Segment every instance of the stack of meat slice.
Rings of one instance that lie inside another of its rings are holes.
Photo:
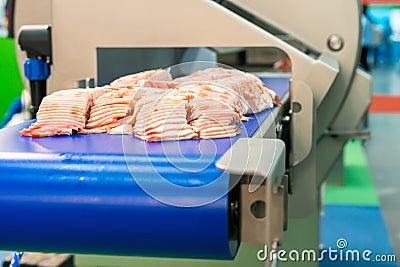
[[[243,74],[254,84],[255,84],[260,91],[260,92],[264,97],[264,101],[269,101],[268,96],[272,99],[273,104],[268,108],[271,108],[275,103],[275,105],[280,106],[281,104],[279,96],[276,93],[276,92],[264,84],[258,77],[253,74],[245,72],[240,72]],[[258,111],[259,112],[263,110],[264,109],[262,109]],[[257,112],[253,112],[256,113],[258,113]]]
[[[168,69],[165,70],[161,69],[157,69],[155,70],[151,70],[145,71],[138,73],[121,77],[112,82],[110,85],[114,87],[125,88],[146,87],[167,89],[176,87],[177,83],[173,81],[172,77]]]
[[[102,95],[93,101],[93,105],[91,106],[89,119],[86,124],[84,129],[83,129],[78,132],[87,134],[94,133],[100,133],[110,131],[110,133],[116,133],[112,129],[119,126],[123,124],[124,119],[129,112],[130,108],[130,104],[133,100],[134,90],[128,89],[115,89],[109,92]]]
[[[232,69],[211,68],[195,72],[190,75],[173,80],[169,69],[165,70],[161,69],[147,71],[122,77],[112,82],[110,86],[88,89],[74,89],[58,91],[44,98],[37,114],[38,120],[27,129],[21,130],[20,135],[36,137],[58,135],[70,135],[76,133],[81,133],[85,134],[106,132],[112,134],[132,133],[137,137],[147,141],[179,140],[197,138],[215,138],[232,137],[240,133],[238,122],[245,119],[244,114],[257,113],[263,110],[280,104],[279,99],[275,93],[264,85],[260,79],[251,74]]]
[[[176,82],[181,84],[189,82],[213,82],[231,89],[235,91],[241,97],[241,103],[240,107],[242,110],[243,114],[256,113],[269,108],[272,108],[274,104],[280,105],[279,98],[274,91],[265,86],[259,78],[252,74],[233,69],[215,68],[208,68],[208,69],[197,71],[188,76],[181,77],[174,80]]]
[[[21,135],[35,137],[40,137],[58,135],[71,135],[84,129],[89,110],[93,99],[106,92],[104,89],[70,89],[68,90],[64,90],[58,91],[48,96],[44,97],[37,113],[37,121],[31,124],[28,129],[23,129],[20,133]]]
[[[140,139],[151,142],[154,141],[179,140],[192,139],[198,136],[187,122],[187,113],[186,109],[189,102],[182,97],[172,92],[176,90],[171,90],[164,94],[142,98],[135,106],[135,110],[129,121],[134,124],[133,129],[133,134]]]
[[[237,125],[241,117],[241,112],[238,105],[240,102],[240,97],[229,89],[215,84],[207,83],[209,84],[187,84],[177,89],[187,96],[186,97],[190,99],[187,110],[188,110],[187,116],[190,124],[199,137],[204,139],[232,137],[241,132]]]

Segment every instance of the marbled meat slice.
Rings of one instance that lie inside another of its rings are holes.
[[[238,104],[240,100],[239,96],[226,87],[207,84],[187,84],[178,89],[183,88],[186,92],[191,91],[201,92],[189,101],[187,109],[188,113],[187,115],[189,123],[200,138],[222,138],[235,136],[241,132],[237,124],[240,121],[241,115],[240,109],[238,109]]]
[[[121,89],[117,91],[112,91],[102,95],[93,101],[93,104],[90,110],[90,115],[84,130],[79,131],[82,133],[97,133],[106,132],[110,130],[123,124],[125,117],[129,114],[130,110],[130,105],[133,99],[134,91],[129,89]]]
[[[174,88],[178,83],[174,82],[170,73],[168,69],[158,69],[154,70],[150,70],[141,72],[134,74],[124,76],[117,79],[113,81],[110,85],[116,87],[122,87],[129,88],[142,87],[161,88],[166,89],[170,88]]]
[[[208,68],[208,69],[197,71],[188,76],[181,77],[174,80],[176,82],[182,84],[190,82],[214,82],[225,87],[227,87],[235,91],[241,98],[241,107],[244,114],[257,113],[269,108],[272,108],[274,104],[280,105],[279,98],[276,93],[265,85],[259,78],[252,74],[233,69],[215,68]]]
[[[238,122],[248,119],[242,115],[256,113],[280,104],[279,98],[275,92],[264,85],[262,81],[254,75],[233,69],[215,68],[204,69],[190,75],[173,80],[169,69],[159,69],[146,71],[122,77],[112,82],[110,86],[92,89],[77,89],[58,91],[44,98],[37,114],[37,121],[27,129],[22,130],[19,134],[35,137],[57,135],[70,135],[74,133],[81,133],[86,134],[107,132],[111,134],[119,134],[132,133],[137,137],[147,141],[155,141],[189,139],[196,138],[215,138],[232,137],[240,133]]]
[[[84,129],[90,108],[94,99],[107,92],[107,89],[101,88],[95,88],[93,89],[72,89],[57,91],[43,98],[37,114],[37,121],[31,124],[28,129],[24,129],[19,133],[24,136],[39,137],[59,135],[71,135],[79,131]]]
[[[175,99],[172,97],[165,96],[155,101],[151,101],[145,102],[143,99],[141,105],[135,106],[135,116],[133,128],[133,133],[136,137],[149,142],[173,140],[180,140],[196,138],[198,136],[187,122],[187,113],[186,108],[188,101],[180,99]]]

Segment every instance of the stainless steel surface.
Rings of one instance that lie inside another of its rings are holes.
[[[290,166],[295,166],[302,162],[309,154],[313,145],[313,140],[315,137],[313,133],[314,121],[315,117],[314,116],[315,111],[313,95],[310,87],[305,83],[301,81],[292,81],[290,89],[290,100],[292,113],[291,116],[291,136],[292,144],[290,161]]]
[[[229,172],[233,178],[242,177],[240,188],[240,237],[241,243],[248,244],[260,244],[271,248],[274,243],[282,243],[286,214],[287,212],[285,202],[287,195],[287,177],[284,175],[285,171],[285,145],[281,140],[277,139],[253,138],[248,139],[242,138],[237,141],[219,160],[215,165],[220,169]],[[267,260],[264,265],[270,267],[271,261]]]
[[[279,60],[287,57],[287,55],[281,50],[274,48],[247,48],[246,51],[246,64],[253,65],[271,65],[275,63],[275,62]]]
[[[52,24],[54,32],[53,39],[54,64],[49,82],[50,91],[73,87],[76,80],[85,77],[94,77],[98,80],[96,69],[96,48],[152,48],[227,47],[250,47],[254,48],[275,47],[288,56],[292,63],[290,100],[293,113],[285,115],[286,109],[279,109],[273,112],[279,119],[268,119],[256,133],[256,137],[276,137],[273,125],[281,125],[280,118],[289,118],[291,138],[289,170],[294,193],[289,196],[289,232],[285,235],[290,247],[302,248],[306,246],[315,247],[318,241],[318,198],[319,186],[341,151],[344,140],[335,140],[332,135],[324,135],[329,127],[337,133],[352,130],[359,121],[359,112],[365,112],[366,105],[364,91],[357,89],[364,86],[368,77],[362,73],[358,74],[351,86],[358,61],[360,34],[359,3],[355,0],[308,0],[298,1],[282,0],[270,1],[248,0],[228,0],[249,12],[253,16],[278,28],[295,40],[300,40],[313,54],[307,54],[264,29],[212,1],[207,0],[191,1],[173,0],[169,1],[89,0],[83,1],[43,0],[37,1],[17,0],[16,29],[25,24]],[[228,170],[235,175],[252,175],[248,191],[249,195],[267,185],[264,181],[279,184],[285,170],[283,158],[274,159],[274,153],[261,147],[271,145],[270,141],[255,138],[236,143],[235,154],[228,151],[218,163],[220,168]],[[28,14],[38,2],[42,8],[32,17]],[[132,10],[153,10],[151,21],[146,12],[136,12],[132,17]],[[266,240],[271,240],[270,226],[266,226]],[[283,143],[275,141],[276,148],[284,150]],[[165,10],[180,10],[172,15]],[[273,197],[268,193],[267,207]],[[119,13],[107,21],[110,13]],[[364,100],[354,103],[361,95]],[[84,42],[74,42],[70,40],[84,40]],[[20,56],[21,66],[24,59]],[[230,157],[233,161],[226,161]]]
[[[340,72],[331,89],[321,103],[317,102],[318,109],[317,138],[323,135],[324,131],[332,122],[344,101],[349,91],[356,67],[359,61],[359,51],[361,34],[360,9],[359,1],[355,0],[337,0],[339,1],[319,0],[296,1],[288,0],[265,1],[253,0],[227,0],[238,6],[256,18],[268,24],[272,25],[287,34],[302,42],[312,49],[322,54],[326,54],[337,60],[340,66]],[[327,39],[333,34],[337,34],[341,36],[345,44],[340,51],[332,51],[327,44]],[[321,89],[317,87],[314,87],[309,83],[314,92]],[[297,64],[293,64],[294,70]]]
[[[90,77],[80,80],[76,81],[76,87],[79,88],[94,88],[95,86],[95,82],[94,78],[88,78]]]
[[[292,111],[290,124],[291,138],[290,160],[292,183],[292,189],[293,193],[289,197],[289,218],[307,217],[317,207],[317,195],[316,172],[316,162],[315,153],[316,149],[315,128],[315,116],[316,110],[311,89],[305,83],[292,81],[290,91],[291,103],[297,103],[300,107],[297,112]]]
[[[287,207],[288,201],[288,176],[284,175],[280,184],[274,184],[272,187],[272,204],[273,202],[272,211],[272,227],[272,240],[280,246],[283,242],[283,232],[287,229],[288,211]]]
[[[285,194],[287,194],[286,188],[282,188],[287,184],[284,182],[285,162],[285,145],[281,140],[275,139],[269,139],[253,138],[249,139],[243,138],[237,141],[219,160],[215,165],[222,170],[227,171],[233,176],[238,177],[249,177],[243,180],[240,186],[240,220],[241,242],[243,243],[272,245],[272,241],[281,241],[285,215]],[[258,208],[265,209],[264,213],[254,210]]]
[[[342,37],[340,35],[336,34],[332,34],[332,35],[328,37],[328,41],[327,42],[329,49],[336,52],[341,50],[342,49],[344,45],[344,41]]]
[[[242,184],[240,187],[240,226],[240,237],[241,243],[246,244],[259,244],[263,245],[265,244],[269,245],[271,241],[270,235],[272,231],[272,226],[270,223],[272,212],[271,193],[271,189],[267,184],[260,186],[256,191],[249,193],[249,184]],[[265,216],[255,216],[254,211],[254,205],[259,203],[265,203]]]
[[[310,74],[310,79],[306,81],[313,93],[314,100],[314,104],[318,110],[318,114],[322,113],[318,109],[326,97],[328,93],[332,90],[334,90],[333,85],[335,81],[339,78],[338,74],[341,70],[338,61],[333,57],[329,55],[324,54],[319,57],[318,63],[314,65],[314,70]],[[329,66],[329,68],[323,68],[322,62]],[[318,120],[314,122],[318,125]]]
[[[300,106],[301,110],[305,105],[296,100],[291,96],[292,114],[290,125],[292,146],[290,150],[290,160],[293,194],[289,199],[289,216],[293,218],[306,217],[310,214],[314,214],[318,208],[318,196],[319,186],[326,177],[342,150],[344,144],[347,139],[359,136],[366,137],[369,131],[360,130],[355,128],[363,118],[358,115],[364,114],[369,104],[370,95],[365,94],[369,89],[367,82],[370,78],[359,71],[354,79],[359,59],[360,31],[359,2],[343,0],[334,2],[328,1],[313,0],[307,1],[307,8],[303,8],[306,1],[289,1],[228,0],[246,11],[257,19],[265,22],[266,27],[272,25],[293,38],[302,42],[308,47],[320,54],[319,61],[325,62],[324,71],[311,72],[312,77],[302,82],[294,79],[293,84],[299,87],[308,87],[308,90],[290,90],[292,95],[299,91],[301,95],[296,97],[306,97],[311,90],[311,105],[315,106],[314,110],[308,111],[303,114],[295,112]],[[318,240],[318,233],[309,229],[311,240]],[[341,134],[341,140],[332,135],[324,135],[330,131]],[[318,64],[314,64],[313,69],[318,68]],[[351,103],[357,99],[361,100],[357,103]],[[292,68],[296,69],[295,62]],[[332,72],[327,72],[330,67]],[[342,18],[339,23],[338,17]]]
[[[345,103],[331,127],[330,131],[327,131],[325,135],[319,140],[317,147],[317,158],[319,159],[317,167],[317,175],[319,185],[325,179],[337,159],[342,152],[342,148],[348,139],[355,138],[359,133],[359,125],[368,109],[371,99],[371,81],[369,75],[362,70],[358,69],[348,97],[346,98]],[[362,129],[361,130],[362,137],[367,137],[364,135],[368,135],[368,130]],[[348,134],[343,136],[331,135],[335,133]],[[353,136],[349,135],[353,131]]]
[[[240,138],[216,163],[217,168],[228,172],[232,175],[248,175],[250,182],[248,188],[249,192],[253,192],[267,180],[271,180],[272,184],[277,183],[279,184],[285,171],[285,145],[282,140],[276,139],[252,138]]]
[[[370,130],[366,128],[362,128],[364,129],[343,130],[328,130],[327,129],[326,134],[329,135],[334,138],[339,138],[347,140],[352,139],[367,140],[370,138],[371,134]]]
[[[44,23],[51,24],[54,30],[53,39],[53,48],[54,64],[49,82],[50,92],[63,88],[72,88],[81,77],[96,77],[96,48],[102,48],[185,47],[277,47],[286,53],[292,60],[294,67],[292,71],[292,78],[298,80],[307,80],[313,65],[318,61],[310,57],[274,36],[226,9],[213,1],[205,0],[191,2],[176,0],[166,2],[161,0],[151,1],[136,1],[122,0],[114,1],[100,0],[72,1],[50,0],[41,13]],[[25,12],[16,14],[16,29],[25,24],[35,24]],[[16,2],[18,10],[27,10],[36,3],[30,1]],[[142,10],[152,10],[154,19],[149,20],[147,12],[136,12],[133,17],[130,10],[137,10],[138,6]],[[103,19],[109,16],[110,12],[120,14],[111,20]],[[164,10],[180,10],[172,16]],[[75,42],[71,45],[72,40],[86,40],[83,42]],[[320,73],[314,73],[317,77]],[[86,15],[90,12],[91,16]]]
[[[331,126],[332,130],[354,129],[361,120],[366,110],[368,110],[371,100],[372,95],[371,84],[371,80],[370,75],[361,69],[357,69],[356,75],[351,87],[351,90],[335,120]]]

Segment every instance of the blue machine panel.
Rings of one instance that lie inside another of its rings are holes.
[[[104,134],[48,137],[44,138],[21,137],[17,131],[28,126],[30,122],[0,130],[0,210],[3,215],[0,221],[0,249],[7,250],[43,251],[116,255],[131,255],[186,258],[232,259],[237,251],[237,243],[229,238],[228,198],[229,184],[229,174],[222,172],[215,167],[215,163],[238,138],[252,136],[262,121],[269,115],[271,111],[264,111],[253,117],[258,119],[243,123],[241,135],[237,137],[212,140],[193,140],[147,143],[128,135],[112,135]],[[287,78],[270,78],[263,81],[276,90],[281,98],[288,92],[289,83]],[[169,190],[171,183],[186,190]],[[142,185],[151,185],[152,192],[145,192]],[[208,190],[196,190],[211,185]]]

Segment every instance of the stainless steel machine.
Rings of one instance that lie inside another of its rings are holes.
[[[129,266],[136,260],[147,266],[182,265],[209,266],[256,265],[273,266],[279,259],[260,261],[257,257],[265,246],[272,250],[299,250],[310,249],[318,253],[319,232],[320,188],[340,155],[347,140],[365,135],[367,131],[361,127],[370,102],[370,76],[358,68],[361,32],[358,1],[340,0],[335,1],[319,0],[287,1],[233,0],[216,1],[206,0],[187,1],[181,0],[164,1],[94,0],[77,1],[47,0],[17,0],[15,4],[14,26],[17,33],[22,25],[51,25],[51,75],[47,83],[49,92],[60,89],[76,87],[77,81],[93,77],[98,85],[106,84],[116,76],[156,67],[165,67],[182,62],[199,60],[218,61],[218,53],[224,50],[244,52],[254,49],[277,49],[290,58],[292,66],[288,83],[288,92],[283,93],[283,106],[276,109],[261,122],[253,134],[240,138],[223,153],[214,164],[217,169],[229,174],[231,180],[240,181],[234,199],[225,207],[236,233],[234,240],[242,244],[234,261],[219,261],[141,258],[120,258],[101,256],[78,256],[78,266],[83,266],[97,260],[99,265]],[[111,250],[89,249],[84,254],[121,255],[164,256],[159,253],[141,253]],[[318,262],[283,262],[282,266],[317,266]],[[1,157],[11,160],[10,153],[23,152],[10,147],[1,151]],[[25,51],[18,51],[21,66],[26,57]],[[257,71],[265,73],[270,67],[257,65]],[[63,247],[68,252],[83,253],[67,245]],[[21,240],[21,249],[29,249],[28,241]],[[292,43],[301,44],[302,49]],[[271,78],[276,74],[267,73]],[[238,64],[244,68],[250,67]]]

